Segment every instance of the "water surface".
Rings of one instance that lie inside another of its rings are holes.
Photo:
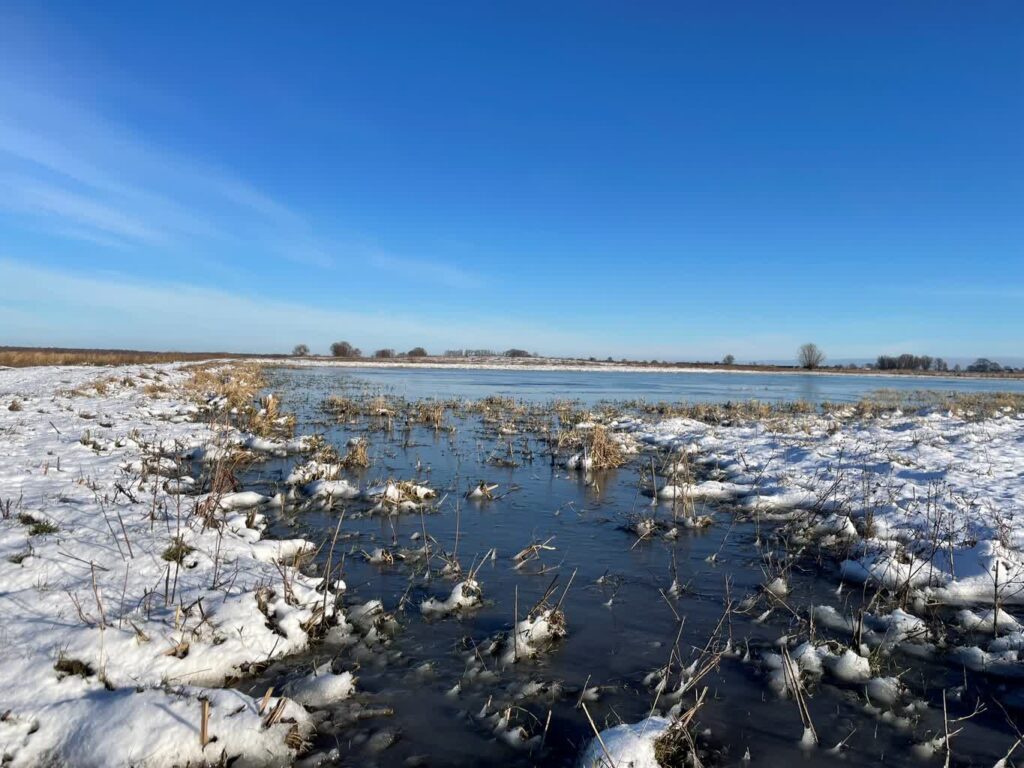
[[[901,391],[929,390],[941,392],[1024,392],[1024,380],[959,377],[794,373],[644,372],[591,371],[451,368],[323,367],[319,371],[331,371],[340,376],[352,376],[410,399],[455,397],[473,399],[496,395],[508,396],[531,402],[542,402],[568,397],[590,404],[604,400],[627,400],[709,402],[756,400],[776,402],[801,400],[809,402],[854,402],[881,389]]]
[[[446,414],[444,431],[422,426],[385,428],[380,420],[361,418],[340,424],[320,408],[328,394],[351,394],[354,383],[342,368],[273,369],[271,386],[298,417],[298,433],[321,433],[343,453],[350,437],[367,439],[373,466],[349,476],[365,486],[390,477],[427,483],[445,497],[432,515],[365,516],[368,504],[357,500],[323,511],[284,510],[273,519],[270,535],[329,542],[344,508],[341,538],[330,557],[344,564],[348,608],[378,598],[400,627],[389,643],[372,649],[314,647],[311,652],[276,664],[240,685],[256,696],[325,660],[358,675],[358,703],[392,713],[347,724],[331,712],[314,745],[317,764],[400,766],[571,766],[593,731],[577,701],[584,686],[601,686],[600,699],[587,704],[599,727],[646,718],[658,700],[644,677],[667,664],[674,648],[689,662],[718,626],[726,603],[756,592],[765,579],[761,542],[772,544],[772,526],[757,526],[728,507],[704,506],[716,521],[710,528],[640,541],[625,529],[634,513],[652,513],[651,501],[638,493],[641,467],[650,466],[647,454],[625,466],[588,477],[553,466],[536,434],[503,435],[477,415]],[[795,702],[772,695],[759,668],[741,654],[726,658],[705,681],[709,694],[698,720],[720,752],[717,764],[740,766],[748,749],[755,765],[920,765],[910,746],[941,729],[942,689],[967,684],[961,701],[949,704],[955,716],[969,713],[973,695],[991,697],[995,689],[987,681],[936,662],[898,657],[881,660],[880,674],[899,674],[929,706],[912,731],[902,730],[866,714],[860,688],[822,682],[807,701],[823,746],[848,739],[845,760],[822,748],[805,753],[797,745],[803,730]],[[498,393],[535,400],[557,397],[609,398],[772,399],[855,399],[879,380],[808,376],[733,376],[709,374],[601,374],[568,372],[360,369],[350,373],[404,395],[469,396]],[[545,656],[504,669],[488,660],[494,679],[475,683],[464,676],[474,652],[524,614],[557,577],[560,589],[574,578],[564,602],[569,635]],[[425,598],[447,596],[453,583],[432,570],[400,561],[386,566],[369,564],[363,554],[377,548],[416,549],[427,534],[439,549],[456,550],[464,569],[496,550],[479,572],[486,603],[466,616],[428,621],[417,608]],[[863,599],[858,590],[835,591],[840,581],[832,559],[811,555],[792,572],[790,605],[803,616],[810,605],[828,603],[849,615]],[[968,722],[957,740],[957,765],[992,766],[1013,740],[995,706]],[[737,648],[757,654],[800,626],[795,616],[778,610],[759,622],[760,610],[731,614],[723,631]],[[544,743],[529,750],[515,749],[500,740],[480,714],[505,707]],[[242,478],[246,488],[274,493],[300,457],[257,464]],[[549,540],[555,549],[527,568],[515,569],[514,554],[532,542]],[[483,503],[465,500],[465,492],[482,480],[497,484],[501,498]],[[562,691],[521,699],[521,687],[535,681]],[[673,577],[685,588],[677,599],[665,596]],[[652,509],[661,521],[671,519],[672,508],[660,504]],[[322,568],[330,545],[317,558]]]

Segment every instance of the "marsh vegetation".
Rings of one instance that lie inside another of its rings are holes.
[[[39,471],[9,476],[0,495],[7,576],[35,607],[31,622],[8,616],[3,630],[29,653],[25,675],[59,680],[59,702],[13,694],[7,727],[27,731],[18,754],[66,758],[77,743],[45,707],[62,706],[100,735],[129,721],[141,735],[161,711],[168,744],[194,764],[236,760],[361,765],[664,765],[776,764],[797,758],[816,766],[849,760],[912,766],[923,756],[958,765],[991,765],[1017,751],[1024,647],[1018,616],[1024,598],[1019,499],[1024,395],[1009,393],[881,392],[843,402],[774,401],[674,402],[524,399],[510,396],[411,398],[332,369],[223,363],[68,374],[44,392],[37,372],[3,390],[3,430],[15,452]],[[129,762],[133,742],[93,739],[111,763]],[[32,643],[41,622],[61,641],[54,655]]]

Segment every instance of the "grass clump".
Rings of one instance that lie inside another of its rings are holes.
[[[227,410],[237,409],[240,413],[256,411],[253,405],[259,392],[266,384],[261,365],[255,363],[209,363],[189,366],[191,376],[185,387],[197,401],[203,402],[212,397],[224,398]]]
[[[556,439],[556,450],[560,452],[573,451],[582,452],[589,463],[589,468],[597,470],[616,468],[626,463],[627,455],[620,442],[613,437],[605,426],[597,424],[584,428],[579,426],[560,432]]]
[[[345,456],[341,460],[341,465],[347,469],[358,468],[365,468],[370,466],[370,461],[365,440],[360,439],[353,442]]]
[[[337,450],[332,444],[328,443],[322,434],[315,434],[308,439],[307,444],[308,451],[316,461],[326,464],[336,464],[341,463],[342,459]]]
[[[153,382],[146,385],[143,390],[146,395],[150,397],[158,397],[165,394],[170,390],[166,384],[159,382]]]
[[[333,415],[340,421],[346,421],[351,420],[358,416],[361,410],[359,404],[352,398],[341,396],[329,396],[325,402],[324,409]]]
[[[8,406],[8,410],[12,412],[18,412],[22,410],[22,406],[21,402],[17,399],[13,399]]]
[[[293,413],[283,417],[280,406],[280,399],[272,394],[260,398],[259,409],[249,414],[248,421],[248,430],[262,437],[281,436],[291,436],[294,432],[296,420]]]
[[[610,437],[607,428],[601,425],[597,425],[585,432],[584,445],[595,469],[602,469],[618,467],[625,463],[626,456],[619,442]]]
[[[95,672],[91,665],[86,662],[68,657],[61,654],[54,666],[55,670],[61,679],[68,676],[79,676],[85,678],[91,677]]]
[[[172,541],[171,545],[166,548],[162,554],[162,558],[166,561],[182,564],[185,558],[195,550],[195,548],[185,543],[182,537],[178,536]]]
[[[57,533],[60,529],[57,525],[49,521],[39,519],[27,513],[20,513],[18,517],[19,522],[24,525],[29,527],[29,536],[35,536]]]

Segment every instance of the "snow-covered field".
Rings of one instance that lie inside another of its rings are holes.
[[[730,500],[740,507],[773,518],[791,518],[814,525],[807,533],[829,535],[849,556],[841,565],[846,581],[867,581],[895,590],[907,587],[915,597],[933,604],[994,603],[1009,605],[1024,603],[1024,414],[1008,410],[993,418],[976,421],[947,412],[893,413],[865,421],[850,420],[841,413],[830,416],[813,415],[733,426],[714,426],[686,419],[670,419],[652,425],[626,419],[615,426],[645,443],[691,455],[715,477],[686,490],[696,499]]]
[[[243,439],[236,431],[195,421],[200,409],[180,391],[187,374],[173,365],[117,368],[37,368],[0,370],[0,632],[4,649],[0,659],[0,750],[6,765],[193,765],[241,758],[237,764],[288,764],[311,725],[307,712],[292,699],[257,700],[222,687],[226,679],[306,646],[308,628],[335,610],[333,594],[288,564],[305,542],[263,540],[261,514],[242,502],[210,516],[196,512],[205,496],[172,495],[191,458],[214,457],[220,446]],[[200,744],[205,710],[207,744]]]

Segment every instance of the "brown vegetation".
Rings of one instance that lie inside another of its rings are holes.
[[[117,365],[146,364],[205,360],[223,358],[238,358],[247,356],[232,353],[216,352],[157,352],[122,350],[50,348],[0,347],[0,366],[15,367],[62,365]]]

